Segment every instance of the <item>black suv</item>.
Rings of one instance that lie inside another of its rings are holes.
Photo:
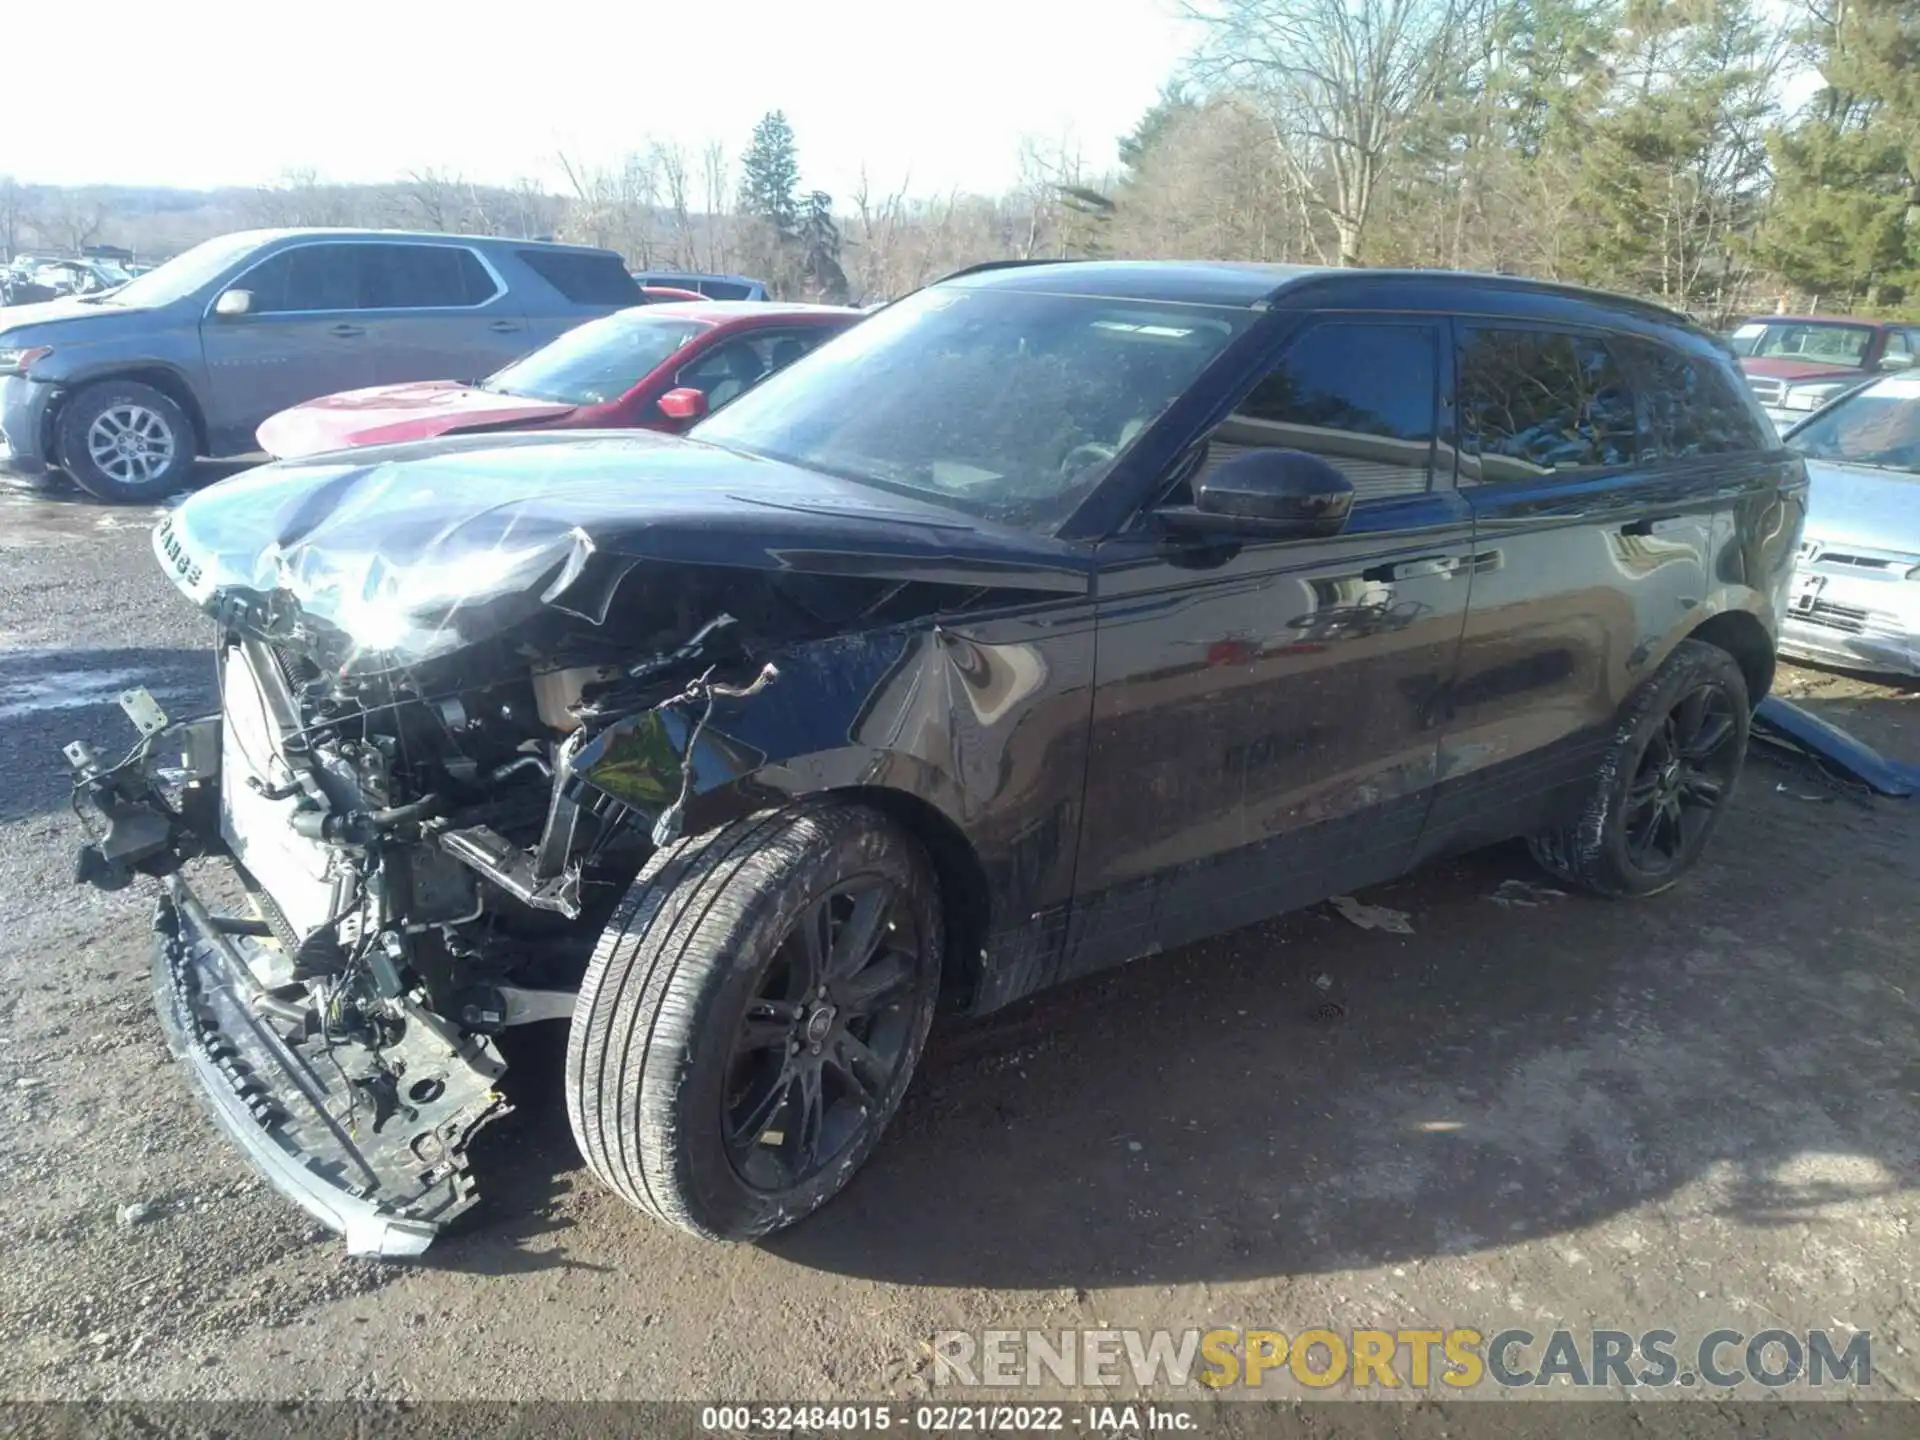
[[[1607,896],[1649,895],[1694,865],[1739,778],[1752,704],[1766,692],[1806,487],[1721,345],[1664,309],[1518,279],[1204,264],[983,266],[891,305],[681,437],[485,436],[270,465],[193,496],[156,531],[160,562],[218,622],[224,714],[172,727],[137,693],[126,701],[147,735],[120,765],[69,751],[93,834],[81,870],[107,886],[143,871],[164,881],[157,994],[176,1048],[229,1130],[281,1188],[367,1253],[414,1253],[474,1198],[467,1138],[501,1108],[499,1030],[570,1018],[566,1087],[574,1134],[594,1172],[637,1207],[703,1236],[751,1238],[798,1219],[844,1186],[899,1105],[937,1007],[986,1012],[1056,982],[1395,876],[1438,855],[1522,835],[1552,875]],[[178,869],[195,851],[230,857],[252,911],[214,914]]]

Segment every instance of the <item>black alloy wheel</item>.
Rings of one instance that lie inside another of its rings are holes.
[[[842,1190],[872,1152],[904,1098],[939,1000],[946,927],[940,882],[921,842],[888,813],[823,795],[752,815],[664,847],[649,860],[602,934],[576,1003],[567,1059],[568,1114],[575,1138],[594,1173],[637,1209],[709,1240],[749,1240],[796,1222]]]
[[[1696,863],[1730,803],[1744,762],[1751,712],[1746,674],[1730,652],[1705,641],[1687,639],[1631,694],[1599,756],[1595,778],[1571,820],[1529,838],[1535,860],[1555,876],[1602,896],[1646,896],[1674,886]]]
[[[1685,862],[1695,844],[1728,797],[1740,767],[1740,756],[1733,746],[1739,731],[1732,698],[1721,684],[1709,680],[1686,692],[1648,737],[1627,793],[1623,817],[1627,859],[1648,876],[1660,876]]]
[[[738,1027],[729,1064],[723,1119],[727,1153],[741,1179],[756,1189],[776,1194],[802,1186],[826,1169],[870,1128],[883,1123],[882,1102],[911,1051],[915,1030],[915,980],[922,943],[912,905],[902,889],[883,876],[861,876],[838,885],[811,904],[775,950]]]

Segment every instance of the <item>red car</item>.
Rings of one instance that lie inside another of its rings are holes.
[[[263,451],[280,458],[489,429],[580,428],[638,428],[679,431],[862,318],[856,309],[813,305],[704,300],[633,307],[580,325],[477,383],[430,381],[374,387],[326,396],[280,411],[261,424],[256,436]]]
[[[1920,357],[1920,326],[1821,315],[1783,316],[1754,317],[1736,327],[1729,338],[1754,393],[1782,431],[1831,400],[1883,373],[1912,366]]]

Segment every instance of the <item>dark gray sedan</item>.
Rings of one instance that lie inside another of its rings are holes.
[[[213,239],[107,293],[0,310],[0,463],[32,477],[57,467],[101,499],[156,500],[180,488],[196,456],[228,456],[253,451],[255,430],[269,415],[317,396],[390,383],[488,374],[582,321],[643,301],[621,257],[612,251],[498,238],[349,230],[248,231]]]

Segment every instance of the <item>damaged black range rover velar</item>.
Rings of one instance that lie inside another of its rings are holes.
[[[1048,985],[1393,876],[1435,855],[1522,835],[1552,873],[1608,896],[1659,892],[1695,863],[1739,776],[1751,707],[1766,690],[1806,484],[1715,341],[1655,307],[1505,278],[1214,265],[1069,263],[981,267],[899,301],[676,439],[648,434],[480,437],[266,466],[192,496],[157,528],[158,559],[218,626],[219,715],[173,725],[141,691],[124,698],[141,738],[118,764],[71,746],[87,880],[159,879],[156,999],[175,1049],[234,1138],[280,1189],[368,1255],[415,1254],[477,1198],[468,1143],[507,1103],[497,1036],[522,1022],[570,1020],[565,1089],[574,1136],[596,1175],[647,1213],[709,1238],[751,1238],[800,1218],[846,1185],[899,1105],[938,1007],[984,1012]]]

